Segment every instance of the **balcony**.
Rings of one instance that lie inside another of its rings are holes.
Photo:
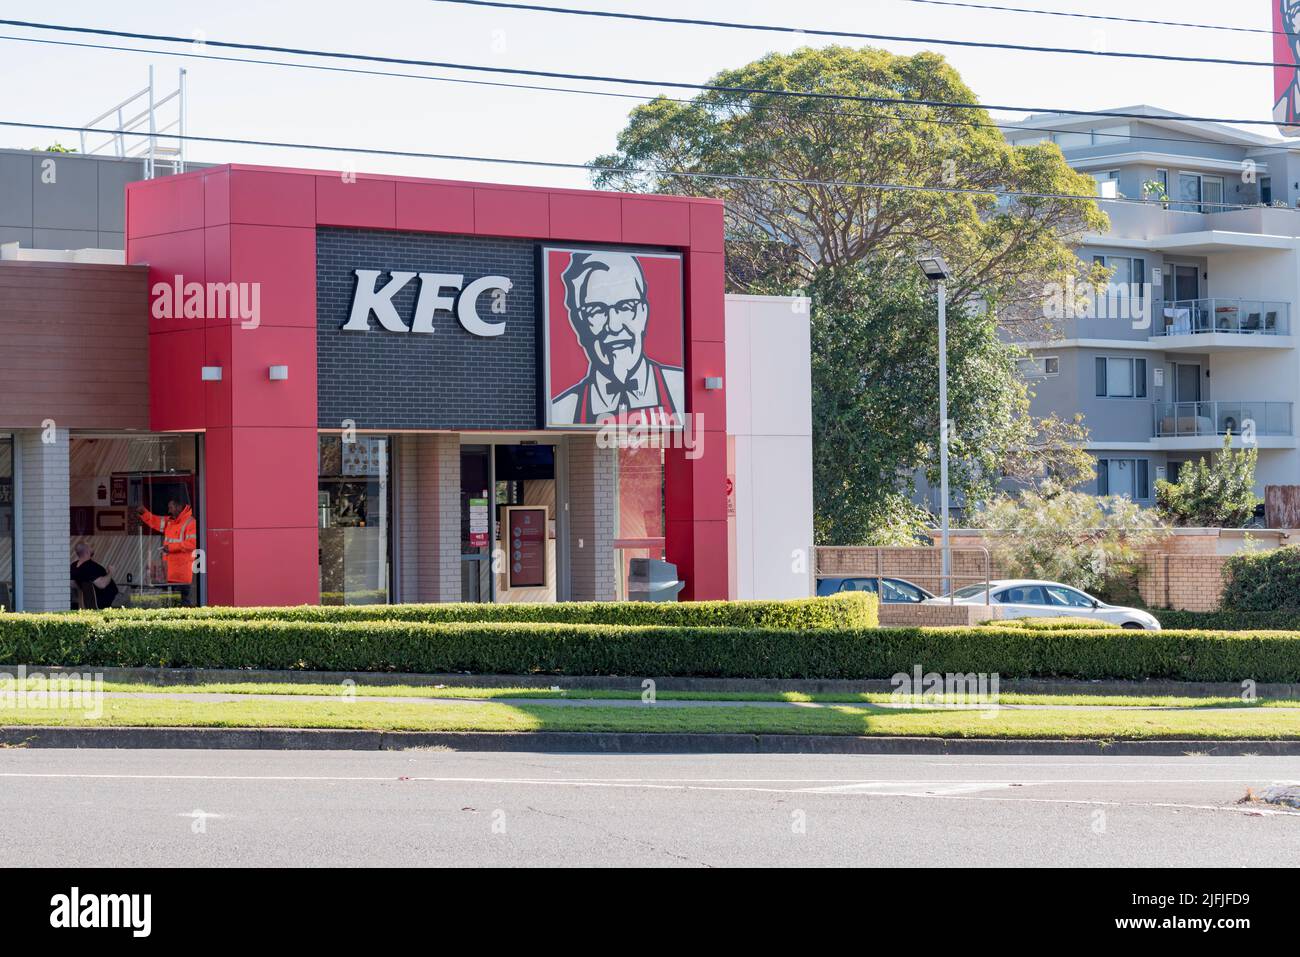
[[[1212,352],[1248,349],[1288,349],[1294,347],[1290,326],[1290,303],[1283,301],[1216,298],[1158,302],[1154,310],[1150,341],[1166,352]]]
[[[1154,402],[1153,436],[1163,448],[1213,448],[1221,445],[1222,437],[1231,432],[1234,437],[1234,446],[1245,431],[1250,430],[1254,441],[1261,448],[1295,447],[1291,401],[1244,401]]]
[[[1163,302],[1158,312],[1160,319],[1155,336],[1169,336],[1215,334],[1270,336],[1285,336],[1290,334],[1288,302],[1223,298],[1200,299]]]

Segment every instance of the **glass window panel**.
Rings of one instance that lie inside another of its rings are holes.
[[[390,600],[390,440],[385,436],[362,435],[345,444],[338,435],[320,435],[319,440],[319,476],[318,483],[321,604],[384,604]]]
[[[107,570],[118,590],[114,604],[142,607],[199,603],[199,578],[194,574],[192,559],[162,551],[164,532],[173,522],[193,530],[197,547],[203,547],[198,502],[197,437],[192,435],[162,435],[134,436],[75,434],[69,440],[70,563],[78,545],[85,545],[94,561]]]
[[[1203,200],[1207,205],[1206,212],[1215,212],[1217,207],[1207,204],[1218,204],[1223,202],[1223,179],[1219,177],[1203,177]]]
[[[1113,397],[1130,397],[1134,396],[1133,367],[1132,360],[1121,358],[1107,358],[1106,363],[1106,379],[1107,395]]]
[[[1134,459],[1111,459],[1108,464],[1107,482],[1108,486],[1108,494],[1125,496],[1131,499],[1135,498],[1135,476]]]
[[[1060,148],[1065,149],[1092,145],[1092,135],[1091,131],[1085,131],[1083,132],[1065,132],[1053,134],[1052,139]]]

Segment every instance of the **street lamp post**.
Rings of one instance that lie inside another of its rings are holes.
[[[949,596],[953,591],[950,538],[949,493],[949,428],[947,398],[946,294],[946,281],[951,275],[944,258],[937,256],[921,257],[918,261],[926,278],[935,283],[938,308],[938,364],[939,386],[941,498],[941,536],[942,580]]]

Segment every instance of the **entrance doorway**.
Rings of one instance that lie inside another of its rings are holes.
[[[491,447],[486,445],[464,445],[460,452],[461,580],[461,600],[467,602],[492,602],[491,545]]]
[[[557,533],[559,493],[557,479],[558,445],[526,440],[514,443],[461,445],[461,599],[468,602],[556,601],[560,566],[567,553]]]
[[[1175,363],[1174,400],[1178,403],[1196,403],[1201,401],[1201,365],[1189,363]]]

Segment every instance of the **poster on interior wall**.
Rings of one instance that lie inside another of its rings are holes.
[[[385,440],[380,437],[359,436],[353,441],[345,441],[341,443],[341,474],[345,476],[378,476],[382,474],[384,463]]]
[[[547,583],[546,552],[548,521],[548,509],[543,506],[512,506],[504,509],[508,551],[506,585],[508,589],[528,587],[545,587]]]
[[[468,502],[469,536],[468,546],[472,548],[486,547],[489,543],[489,503],[487,498],[470,498]]]
[[[671,426],[675,415],[686,413],[683,270],[680,254],[591,248],[545,247],[542,252],[543,409],[547,428],[597,428],[610,422]]]

